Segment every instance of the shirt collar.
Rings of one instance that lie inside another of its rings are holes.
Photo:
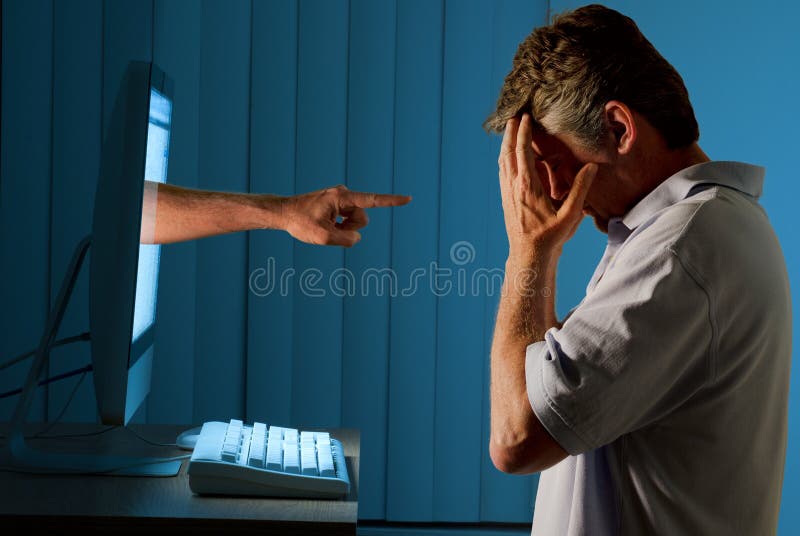
[[[621,224],[631,232],[657,212],[686,198],[694,187],[701,185],[719,185],[733,188],[757,199],[762,192],[765,168],[741,162],[727,161],[711,161],[690,166],[674,174],[656,187],[621,218],[613,218],[609,223],[609,228]]]

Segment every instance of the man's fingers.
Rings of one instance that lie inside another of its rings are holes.
[[[531,191],[532,179],[533,173],[535,173],[535,167],[529,161],[530,155],[532,151],[531,147],[532,137],[532,128],[531,119],[528,114],[523,114],[518,130],[517,135],[515,152],[518,175],[521,179],[523,189],[527,191]]]
[[[361,237],[360,233],[354,230],[347,230],[335,228],[330,231],[327,242],[327,245],[336,245],[346,247],[351,247],[360,241]]]
[[[392,194],[384,194],[363,192],[351,191],[345,191],[342,196],[342,205],[364,208],[389,207],[405,205],[411,201],[411,196]]]
[[[517,171],[515,150],[517,134],[519,125],[519,118],[513,117],[507,121],[504,132],[503,139],[498,160],[498,164],[502,173],[501,180],[504,176],[508,183]]]
[[[515,151],[518,128],[519,128],[520,121],[517,117],[513,117],[507,121],[504,133],[500,152],[501,156],[512,153]]]
[[[341,222],[335,224],[336,228],[347,230],[356,230],[362,228],[368,224],[369,218],[366,212],[363,208],[355,207],[340,210],[340,213],[345,219]]]
[[[517,132],[519,125],[519,118],[513,117],[507,121],[501,146],[501,155],[515,151]]]
[[[580,212],[583,208],[586,197],[589,190],[596,175],[598,167],[597,163],[587,163],[581,169],[576,176],[566,200],[564,202],[559,210],[559,215],[563,214],[565,217],[575,212]]]

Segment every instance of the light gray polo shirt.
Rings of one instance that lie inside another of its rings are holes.
[[[528,346],[526,361],[527,391],[533,410],[550,434],[571,455],[540,475],[532,528],[534,536],[591,535],[764,535],[776,533],[786,447],[789,376],[791,356],[791,305],[788,278],[782,251],[766,215],[757,201],[762,189],[764,169],[743,163],[715,161],[688,167],[663,182],[622,218],[610,221],[608,247],[590,283],[584,300],[570,312],[562,327],[549,330],[544,340]]]

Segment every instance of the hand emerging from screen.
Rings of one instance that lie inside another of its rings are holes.
[[[358,231],[369,222],[365,209],[377,207],[389,207],[407,204],[412,198],[402,195],[369,193],[352,191],[341,185],[303,194],[288,197],[264,194],[227,192],[196,189],[145,181],[141,234],[141,243],[160,244],[177,242],[241,231],[264,229],[284,230],[297,239],[308,243],[326,245],[352,246],[362,238]]]
[[[349,190],[343,185],[324,189],[283,199],[281,214],[281,227],[298,240],[312,244],[327,245],[353,246],[362,238],[358,230],[366,226],[369,220],[365,208],[388,207],[405,205],[411,200],[410,196],[359,192]]]

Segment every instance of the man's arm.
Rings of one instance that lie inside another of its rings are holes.
[[[543,340],[545,331],[557,324],[554,301],[556,267],[564,243],[573,235],[581,220],[584,199],[596,172],[596,165],[588,164],[578,173],[568,197],[557,211],[537,178],[531,150],[531,119],[525,114],[522,119],[511,119],[506,127],[499,160],[501,189],[504,216],[509,240],[509,250],[502,295],[500,300],[491,352],[491,416],[490,455],[496,467],[504,472],[525,473],[541,471],[561,461],[567,454],[542,425],[534,413],[528,400],[525,376],[525,356],[528,345]]]
[[[313,244],[351,246],[362,238],[357,230],[369,223],[365,208],[405,205],[411,200],[409,196],[355,192],[339,186],[299,195],[286,197],[267,194],[256,194],[208,191],[145,181],[141,243],[169,243],[240,231],[259,229],[277,229],[286,231],[299,240]]]
[[[553,293],[557,255],[544,252],[526,262],[509,259],[506,263],[505,278],[497,315],[491,354],[491,424],[490,455],[495,466],[501,471],[511,473],[528,473],[541,471],[563,459],[567,455],[543,427],[532,410],[527,393],[525,367],[526,348],[532,343],[543,339],[545,331],[555,325],[555,317]]]

